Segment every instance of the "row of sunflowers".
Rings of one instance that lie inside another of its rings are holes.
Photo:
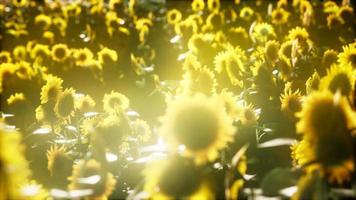
[[[0,115],[0,199],[77,199],[94,200],[117,199],[260,199],[271,197],[278,199],[356,199],[355,184],[356,138],[356,52],[354,2],[348,0],[334,1],[280,0],[276,1],[204,0],[177,1],[165,0],[77,0],[70,1],[53,0],[13,0],[0,3]]]

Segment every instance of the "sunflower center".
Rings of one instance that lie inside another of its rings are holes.
[[[205,107],[201,106],[197,106],[193,107],[187,108],[178,113],[176,117],[173,129],[175,136],[181,144],[185,145],[188,149],[197,150],[205,149],[215,141],[218,135],[219,129],[218,119],[216,115]]]
[[[349,56],[349,60],[353,66],[354,68],[356,65],[356,53],[354,53]]]
[[[57,50],[56,48],[55,55],[56,57],[60,59],[64,58],[65,56],[65,50],[62,48],[58,48]]]
[[[283,15],[281,12],[277,12],[275,16],[275,20],[280,21],[282,19]]]
[[[85,61],[87,58],[86,54],[83,53],[79,55],[78,60],[81,61]]]
[[[341,90],[341,94],[346,95],[351,91],[351,86],[350,81],[347,75],[343,73],[339,73],[341,74],[337,74],[331,81],[329,85],[329,90],[333,92],[334,93],[339,89]]]
[[[294,112],[293,113],[297,112],[301,110],[301,104],[298,98],[296,97],[292,97],[288,100],[287,105],[290,111]]]
[[[70,115],[74,108],[74,100],[71,94],[67,94],[69,95],[66,95],[58,101],[58,111],[61,116],[65,117],[69,115]]]

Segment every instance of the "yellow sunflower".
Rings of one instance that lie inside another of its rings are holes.
[[[348,96],[353,91],[356,78],[356,76],[355,72],[352,68],[351,65],[334,65],[329,69],[327,71],[327,75],[321,79],[320,87],[321,89],[325,89],[331,91],[332,93],[341,92],[341,96],[342,95]]]
[[[277,25],[281,25],[287,23],[288,21],[288,19],[290,15],[290,13],[282,8],[277,8],[272,11],[272,23]]]
[[[191,7],[194,12],[199,12],[203,10],[204,10],[205,6],[204,0],[193,0],[191,4]]]
[[[315,91],[319,89],[320,79],[319,73],[315,72],[311,75],[313,76],[310,76],[306,82],[306,93],[309,94],[313,91]]]
[[[243,77],[243,73],[245,72],[245,68],[242,60],[240,56],[239,56],[233,52],[230,51],[227,55],[226,58],[226,71],[232,85],[237,86],[237,85],[241,87],[242,87],[242,82],[241,78]]]
[[[26,0],[13,0],[11,1],[13,5],[19,8],[26,7],[29,5],[30,1]]]
[[[220,0],[209,0],[207,1],[208,9],[208,10],[212,12],[219,11],[220,7]]]
[[[283,55],[279,57],[279,61],[277,66],[281,75],[281,78],[286,81],[287,80],[289,79],[291,74],[292,68],[292,67],[290,59]]]
[[[17,45],[14,49],[13,51],[13,55],[14,59],[19,61],[24,60],[25,60],[27,55],[26,48],[26,47],[21,45]],[[0,55],[0,59],[1,61],[1,57]]]
[[[340,9],[339,8],[336,2],[332,1],[324,1],[323,4],[323,12],[326,13],[338,13],[336,12]]]
[[[256,110],[252,104],[249,104],[245,103],[244,105],[240,105],[239,110],[239,114],[238,118],[244,126],[245,125],[253,125],[257,124],[257,120],[259,119],[259,116]]]
[[[311,164],[310,162],[315,162],[321,166],[325,170],[331,167],[342,166],[344,162],[353,159],[353,148],[351,130],[356,127],[355,113],[352,110],[347,100],[338,94],[334,95],[328,91],[317,91],[308,95],[304,103],[301,111],[297,115],[300,119],[296,125],[297,132],[303,134],[303,140],[305,140],[304,147],[300,150],[308,153],[298,154],[302,159],[306,160],[306,163]]]
[[[338,62],[342,64],[343,65],[347,64],[351,64],[354,70],[355,68],[356,70],[356,47],[355,43],[351,44],[348,45],[344,46],[343,47],[343,52],[339,53],[338,58]]]
[[[254,27],[253,32],[253,38],[258,41],[263,43],[271,39],[274,39],[276,36],[273,26],[267,23],[263,22],[264,23],[259,23]]]
[[[180,11],[176,9],[172,9],[168,11],[166,15],[167,20],[168,24],[174,25],[178,23],[180,20],[181,22],[182,16],[182,15]]]
[[[61,146],[53,145],[47,152],[46,157],[47,155],[48,164],[47,162],[47,167],[52,177],[53,176],[62,176],[71,175],[69,174],[68,174],[68,170],[71,166],[72,162],[71,158],[69,157],[67,148],[65,146]]]
[[[19,191],[19,188],[26,183],[30,174],[27,161],[24,155],[24,147],[21,142],[21,134],[13,130],[8,130],[5,125],[1,123],[0,126],[0,161],[1,165],[0,170],[0,199],[19,199],[21,196],[21,191]]]
[[[74,100],[75,90],[71,88],[66,88],[63,92],[62,91],[58,97],[54,110],[57,116],[61,118],[68,118],[74,115],[75,105]]]
[[[268,60],[273,63],[278,59],[278,55],[279,47],[280,46],[278,42],[274,40],[269,40],[271,41],[267,41],[265,45],[265,53],[267,60]]]
[[[335,50],[329,49],[324,52],[323,57],[321,63],[323,70],[325,71],[330,68],[332,64],[337,62],[337,58],[338,54]]]
[[[194,163],[189,160],[176,156],[172,156],[171,158],[165,159],[156,160],[148,164],[148,166],[144,169],[143,173],[145,180],[144,191],[148,193],[149,199],[159,199],[166,200],[174,198],[183,199],[193,200],[198,199],[214,199],[214,195],[212,189],[208,183],[204,178],[200,168],[194,165]]]
[[[253,18],[254,14],[253,8],[252,10],[250,7],[246,6],[242,8],[239,15],[241,18],[247,21],[251,20]]]
[[[287,39],[291,41],[297,40],[299,45],[302,47],[304,47],[310,43],[309,34],[305,28],[297,27],[296,27],[288,31]]]
[[[194,34],[197,33],[198,29],[198,26],[196,20],[190,19],[188,18],[184,20],[179,22],[179,23],[175,25],[175,29],[174,29],[176,34],[181,35],[179,36],[189,37]]]
[[[52,49],[51,54],[52,52],[52,59],[55,61],[62,62],[66,60],[70,54],[70,50],[69,50],[67,45],[65,44],[57,44],[53,46]]]
[[[51,53],[49,49],[48,45],[40,44],[35,44],[33,48],[30,53],[31,58],[35,60],[35,59],[39,58],[43,58],[42,59],[47,57],[52,54]]]
[[[46,79],[46,84],[41,88],[40,99],[42,104],[46,103],[49,101],[56,101],[58,97],[61,93],[63,88],[62,87],[63,80],[61,78],[54,76],[48,76]]]
[[[344,23],[343,19],[337,15],[335,14],[330,14],[329,16],[328,14],[327,21],[327,26],[329,29],[336,30],[340,28],[341,28]]]
[[[88,65],[93,58],[93,53],[87,48],[81,48],[83,49],[78,49],[74,50],[74,57],[76,60],[76,64],[79,66],[84,67]]]
[[[121,110],[125,110],[129,108],[130,101],[129,100],[126,96],[118,92],[111,91],[111,93],[109,94],[105,94],[103,98],[103,107],[104,111],[109,113],[113,113],[117,112]]]
[[[280,98],[281,104],[281,110],[289,117],[294,120],[296,119],[295,114],[301,110],[302,106],[302,101],[301,103],[302,97],[302,96],[299,90],[298,90],[294,92],[290,89],[292,88],[287,88],[289,89],[285,89],[284,94],[282,94]]]
[[[1,51],[0,54],[0,63],[10,63],[12,62],[12,58],[10,53],[7,51]]]
[[[75,109],[83,113],[90,112],[91,110],[92,112],[95,107],[96,103],[93,98],[89,95],[85,95],[85,96],[80,97],[75,100]]]
[[[173,151],[176,151],[178,147],[182,145],[184,146],[183,155],[194,159],[195,163],[200,164],[210,161],[214,161],[218,156],[219,150],[224,149],[227,145],[227,143],[232,141],[235,129],[232,125],[232,120],[225,111],[223,102],[214,97],[209,98],[201,94],[198,94],[193,96],[178,96],[177,99],[169,101],[165,115],[161,119],[161,126],[159,130],[160,135],[165,138]]]
[[[218,94],[217,93],[217,98],[219,98],[221,102],[225,103],[224,104],[225,110],[228,115],[233,119],[236,119],[238,116],[239,112],[239,108],[237,105],[237,96],[232,92],[230,92],[225,89]]]
[[[202,93],[208,95],[214,94],[216,89],[217,83],[214,73],[209,69],[206,67],[202,67],[194,71],[192,70],[191,70],[187,72],[183,75],[183,79],[181,83],[182,88],[183,86],[183,91],[185,94],[189,94]]]
[[[353,22],[354,15],[354,11],[352,7],[348,6],[344,6],[340,8],[337,14],[342,20],[344,23],[349,24]]]
[[[35,19],[35,24],[40,26],[43,30],[48,30],[48,29],[50,26],[52,22],[52,21],[51,17],[44,14],[40,14],[36,16]]]
[[[102,49],[97,53],[99,62],[102,64],[106,64],[114,62],[117,62],[118,58],[118,55],[116,51],[108,48],[106,47]]]
[[[102,164],[93,159],[89,160],[81,160],[73,166],[72,176],[68,178],[70,180],[69,189],[70,190],[92,189],[93,193],[87,199],[99,200],[103,200],[108,199],[115,187],[116,181],[113,175],[105,170],[102,166]],[[81,180],[89,177],[93,177],[91,182],[86,182]]]

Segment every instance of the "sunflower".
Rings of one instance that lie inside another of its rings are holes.
[[[213,195],[211,189],[204,178],[200,168],[195,166],[194,163],[189,160],[182,158],[178,156],[173,156],[165,160],[164,159],[156,160],[151,163],[150,162],[143,172],[145,180],[144,191],[147,192],[150,199],[170,199],[174,198],[181,199],[187,199],[191,200],[198,199],[213,199]]]
[[[232,85],[237,86],[235,85],[240,85],[238,86],[242,87],[242,83],[241,79],[243,76],[244,71],[245,73],[245,68],[242,61],[241,57],[237,56],[239,55],[233,52],[229,52],[226,57],[226,71]]]
[[[271,41],[267,41],[265,45],[265,53],[267,60],[268,60],[273,63],[278,59],[278,55],[279,47],[280,46],[278,42],[274,40],[269,40]]]
[[[327,71],[327,75],[321,79],[320,88],[322,89],[326,89],[332,92],[333,93],[340,91],[342,95],[348,96],[352,92],[354,88],[354,84],[356,79],[356,75],[354,70],[352,69],[351,65],[344,65],[342,66],[338,65],[334,65]]]
[[[76,60],[76,65],[83,67],[87,66],[87,65],[93,58],[93,53],[87,48],[81,48],[83,49],[78,49],[74,50],[74,57]]]
[[[182,16],[182,15],[180,11],[176,9],[172,9],[168,11],[166,15],[167,20],[168,24],[174,25],[178,23],[180,20],[181,22]]]
[[[208,10],[212,12],[219,11],[220,7],[220,0],[209,0],[207,1],[208,9]]]
[[[133,132],[141,142],[146,142],[150,139],[152,132],[151,134],[151,130],[147,122],[143,120],[139,119],[134,120],[131,125],[132,126],[132,130]]]
[[[290,13],[282,8],[277,8],[272,11],[272,23],[277,25],[281,25],[287,23],[288,21],[288,19],[290,15]]]
[[[191,7],[194,12],[202,12],[200,11],[204,10],[205,6],[204,0],[193,0],[191,4]]]
[[[226,147],[227,143],[232,141],[235,129],[232,125],[232,119],[229,118],[224,108],[223,102],[214,97],[209,98],[201,94],[197,94],[193,96],[178,96],[177,99],[169,101],[165,115],[161,119],[161,125],[159,132],[167,141],[172,149],[175,151],[180,145],[184,145],[183,155],[194,159],[197,164],[202,164],[208,161],[214,161],[218,156],[218,151]]]
[[[14,59],[19,61],[24,60],[26,59],[27,53],[26,51],[26,47],[21,45],[17,45],[14,49],[13,51],[13,55]],[[0,60],[2,60],[1,57],[0,55]]]
[[[84,95],[86,96],[79,97],[79,98],[75,100],[75,109],[83,113],[84,113],[88,112],[93,111],[94,107],[95,107],[96,103],[93,98],[89,95]]]
[[[66,60],[70,54],[70,50],[69,50],[67,45],[65,44],[57,44],[53,46],[52,49],[51,54],[52,52],[52,59],[55,61],[62,62]]]
[[[191,70],[187,72],[183,75],[183,79],[181,83],[181,85],[185,94],[189,94],[202,93],[208,95],[214,94],[216,89],[217,83],[214,73],[209,69],[206,67],[202,67],[195,70]]]
[[[75,105],[74,100],[75,90],[71,88],[66,88],[63,92],[59,93],[61,94],[59,95],[54,109],[56,114],[59,118],[66,118],[70,117],[74,115]]]
[[[253,32],[253,38],[258,41],[264,43],[267,41],[276,37],[273,26],[267,23],[263,22],[264,23],[259,23],[254,27]]]
[[[224,20],[224,16],[222,12],[215,11],[210,13],[206,20],[206,30],[212,30],[212,29],[221,27],[224,23],[225,19]]]
[[[236,119],[238,116],[239,112],[239,108],[237,105],[237,96],[233,94],[235,93],[230,92],[225,89],[218,94],[217,93],[217,98],[221,99],[219,100],[224,103],[225,110],[228,115],[229,116],[233,119]]]
[[[339,53],[338,58],[338,62],[342,64],[342,65],[351,64],[354,70],[355,68],[356,70],[356,47],[355,43],[351,44],[348,45],[344,46],[343,47],[343,52]]]
[[[327,27],[332,30],[336,30],[340,28],[341,28],[344,23],[343,19],[337,15],[335,14],[330,14],[329,16],[328,14],[327,21]]]
[[[118,58],[118,55],[116,51],[108,48],[106,47],[102,49],[97,53],[97,54],[99,62],[102,64],[106,64],[114,62],[117,62]]]
[[[39,58],[43,58],[42,59],[47,57],[52,54],[51,53],[49,49],[48,45],[40,44],[35,44],[33,48],[30,53],[30,57],[35,60],[35,59]]]
[[[181,21],[177,24],[175,24],[175,29],[174,29],[176,34],[181,36],[188,37],[188,38],[192,35],[196,34],[198,30],[198,26],[196,20],[191,19],[187,18],[186,20]]]
[[[48,162],[47,167],[51,175],[52,176],[62,177],[61,176],[67,177],[70,173],[70,169],[72,165],[72,161],[70,157],[69,158],[69,153],[66,147],[62,146],[52,145],[50,149],[48,150],[46,155],[47,157]]]
[[[193,71],[191,72],[197,71],[202,68],[201,64],[196,56],[192,54],[189,54],[185,59],[183,63],[183,65],[182,69],[186,72]]]
[[[40,99],[42,104],[46,103],[49,101],[56,101],[58,97],[61,93],[63,88],[62,87],[63,80],[61,78],[54,76],[51,75],[46,78],[46,84],[41,88]]]
[[[294,92],[290,89],[292,88],[287,88],[289,89],[285,89],[284,94],[282,94],[280,98],[281,104],[281,110],[289,117],[294,120],[296,119],[295,114],[301,110],[302,106],[302,101],[301,103],[302,97],[302,96],[299,90],[298,90]]]
[[[279,56],[284,56],[288,58],[291,58],[292,52],[292,41],[286,41],[282,43],[279,50]]]
[[[123,0],[109,0],[109,4],[108,2],[110,10],[116,10],[117,7],[118,9],[120,5],[123,4]]]
[[[326,13],[338,13],[336,12],[340,9],[339,8],[336,2],[332,1],[327,1],[323,2],[323,12]]]
[[[69,17],[73,17],[78,16],[80,15],[82,10],[80,4],[79,6],[79,2],[74,2],[76,3],[66,4],[66,5],[63,9],[63,13],[64,17],[68,19]]]
[[[207,50],[202,47],[204,47],[208,48],[211,47],[211,43],[213,39],[213,35],[209,34],[195,34],[191,36],[188,42],[188,47],[195,55],[199,55],[199,53],[203,50],[201,49]]]
[[[10,53],[6,51],[1,51],[0,54],[0,63],[10,63],[12,62],[12,58]]]
[[[342,20],[343,22],[347,24],[350,24],[354,21],[351,19],[354,19],[354,11],[352,7],[348,6],[344,6],[340,8],[337,14]]]
[[[324,72],[326,72],[326,70],[330,68],[332,64],[337,62],[337,58],[338,54],[335,50],[331,49],[329,49],[325,51],[322,58],[321,65]]]
[[[51,25],[52,21],[51,17],[44,14],[40,14],[36,16],[35,19],[35,24],[40,26],[43,30],[48,30],[48,29]]]
[[[21,142],[21,134],[13,130],[7,130],[5,124],[0,124],[0,161],[1,165],[0,170],[0,199],[19,199],[21,194],[20,193],[19,188],[26,183],[30,174],[27,161],[24,155],[24,147]]]
[[[309,77],[306,82],[306,93],[309,94],[313,91],[315,91],[319,89],[320,79],[319,73],[315,72],[312,74],[313,75]]]
[[[87,161],[81,160],[73,166],[72,176],[68,178],[70,180],[69,189],[70,190],[92,189],[93,193],[87,198],[89,199],[98,200],[102,200],[106,199],[110,196],[114,189],[116,182],[114,176],[110,173],[103,169],[102,164],[93,159]],[[81,180],[89,177],[94,177],[92,182],[85,182]]]
[[[53,21],[53,25],[59,30],[62,37],[65,37],[66,32],[67,28],[67,21],[61,17],[54,17]]]
[[[290,30],[289,31],[287,37],[288,40],[292,41],[297,40],[298,42],[302,47],[310,41],[309,38],[309,34],[305,28],[297,27]]]
[[[117,112],[121,110],[127,110],[129,107],[130,102],[128,98],[124,95],[120,93],[112,91],[111,92],[110,94],[105,94],[103,98],[103,107],[104,111],[109,113],[113,113]]]
[[[246,104],[245,102],[245,104],[239,107],[239,114],[238,118],[244,126],[245,125],[253,125],[257,124],[257,121],[259,117],[258,112],[257,114],[256,110],[252,104]]]
[[[353,146],[352,142],[351,129],[356,127],[356,123],[355,116],[347,100],[338,94],[334,95],[328,91],[317,91],[308,95],[304,103],[301,111],[296,115],[300,119],[296,125],[297,132],[303,134],[303,140],[305,140],[305,144],[301,151],[308,153],[299,154],[302,159],[306,160],[306,163],[315,162],[325,169],[338,166],[352,158],[353,154]]]
[[[277,65],[278,68],[280,72],[281,76],[282,79],[286,81],[287,80],[289,79],[291,74],[292,68],[291,62],[290,59],[283,55],[279,57],[279,61]]]
[[[249,21],[253,18],[254,14],[253,8],[252,10],[250,7],[246,6],[242,8],[239,15],[241,18],[247,21]]]

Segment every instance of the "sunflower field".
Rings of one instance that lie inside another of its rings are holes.
[[[147,200],[185,199],[189,200],[238,199],[254,200],[267,199],[318,199],[356,199],[356,18],[354,13],[356,2],[350,0],[105,0],[0,0],[0,200],[106,200],[110,199]]]

